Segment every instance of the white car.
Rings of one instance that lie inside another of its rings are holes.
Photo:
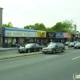
[[[74,47],[75,43],[74,42],[70,42],[68,45],[68,47]]]

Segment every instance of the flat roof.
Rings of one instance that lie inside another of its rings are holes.
[[[29,32],[37,32],[37,30],[30,29],[18,28],[9,28],[5,27],[2,29],[12,31],[18,31]]]

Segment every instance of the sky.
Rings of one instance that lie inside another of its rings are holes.
[[[0,7],[1,7],[5,8],[3,10],[3,23],[13,22],[12,23],[14,27],[16,27],[23,28],[24,26],[32,24],[32,25],[36,23],[41,23],[45,24],[46,27],[51,27],[57,23],[57,22],[67,20],[72,20],[75,22],[73,23],[77,25],[77,30],[80,31],[80,8],[79,10],[80,6],[80,0],[0,0]]]

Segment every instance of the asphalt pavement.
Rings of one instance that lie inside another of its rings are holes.
[[[38,54],[41,54],[43,52],[38,52],[26,53],[20,53],[18,52],[18,48],[0,48],[0,60],[3,59],[11,58],[18,57],[26,56]],[[65,49],[66,47],[66,50],[70,49],[74,49],[72,48],[68,48],[66,45]]]
[[[73,80],[73,74],[75,73],[80,74],[80,49],[75,49],[71,50],[67,50],[63,53],[51,54],[43,54],[28,56],[13,58],[0,60],[0,80]],[[79,78],[78,80],[80,80]]]

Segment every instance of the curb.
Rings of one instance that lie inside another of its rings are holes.
[[[33,55],[42,54],[42,52],[33,52],[31,53],[23,53],[19,54],[11,55],[0,56],[0,60],[5,59],[7,59],[19,57],[28,56]],[[64,50],[70,50],[74,48],[72,48],[67,48]]]
[[[16,50],[18,48],[6,48],[4,49],[0,49],[0,51],[12,50]]]
[[[43,52],[37,52],[33,53],[28,53],[22,54],[10,55],[4,56],[0,56],[0,60],[5,59],[7,59],[19,57],[28,56],[32,55],[41,54]]]

